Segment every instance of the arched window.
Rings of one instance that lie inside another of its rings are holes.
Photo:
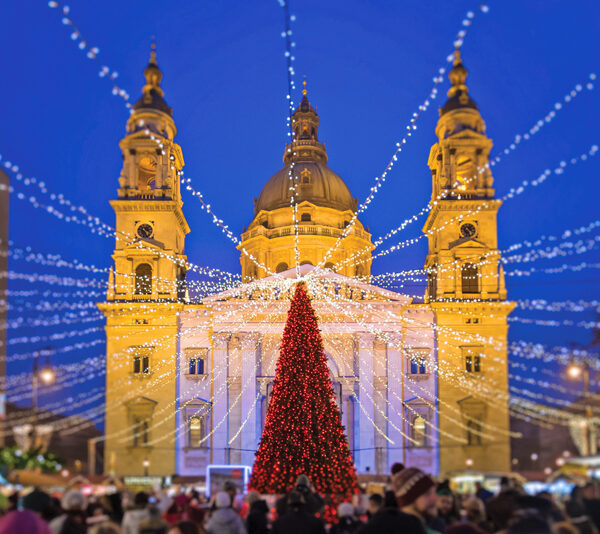
[[[481,445],[482,443],[481,429],[482,427],[480,422],[472,419],[467,422],[467,445]]]
[[[140,159],[138,167],[138,188],[142,194],[147,193],[156,188],[156,180],[155,182],[157,167],[157,162],[152,156],[145,156]]]
[[[425,419],[421,416],[416,416],[413,420],[413,437],[415,447],[425,447],[427,443],[426,442],[426,426]]]
[[[288,270],[288,266],[287,263],[283,262],[282,262],[278,264],[276,268],[276,273],[280,273],[285,271]]]
[[[152,267],[146,263],[142,263],[136,267],[135,274],[135,294],[140,295],[152,295]]]
[[[462,293],[477,293],[479,290],[479,278],[478,267],[471,263],[465,263],[462,267]]]
[[[301,222],[310,222],[311,220],[311,214],[309,213],[302,213],[301,216]]]
[[[299,264],[301,265],[313,265],[312,262],[308,261],[304,261]]]
[[[334,272],[335,272],[335,265],[331,262],[327,262],[324,266],[325,269],[328,269]]]

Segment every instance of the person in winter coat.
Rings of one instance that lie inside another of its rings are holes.
[[[51,534],[51,531],[46,522],[41,519],[35,512],[25,509],[27,510],[20,510],[11,511],[0,519],[0,534],[12,534],[16,533],[23,534]]]
[[[54,534],[85,534],[87,530],[85,507],[86,507],[86,500],[84,496],[79,490],[73,489],[65,493],[61,500],[61,506],[65,513],[50,521],[49,527]]]
[[[324,499],[317,493],[314,490],[307,475],[303,474],[297,477],[295,488],[292,490],[302,495],[304,504],[304,511],[313,515],[321,512],[324,506]],[[287,511],[287,506],[288,496],[284,495],[276,503],[276,510],[278,517],[283,517]]]
[[[330,534],[355,534],[362,523],[354,517],[354,508],[351,503],[341,503],[338,507],[338,522],[331,527]]]
[[[369,521],[358,530],[358,534],[426,534],[425,528],[420,520],[416,517],[400,511],[397,506],[382,507],[382,509],[369,519]]]
[[[138,492],[134,498],[134,509],[128,511],[124,513],[122,524],[123,534],[139,534],[139,526],[142,521],[146,520],[149,516],[147,508],[149,496],[144,492]]]
[[[269,509],[265,500],[261,499],[259,494],[257,492],[251,491],[246,498],[249,505],[249,511],[246,519],[246,523],[248,534],[269,534],[268,521],[268,515]]]
[[[164,520],[158,507],[154,505],[150,505],[148,508],[148,518],[141,521],[138,528],[139,534],[167,534],[170,525]]]
[[[273,525],[272,534],[325,534],[325,529],[324,524],[311,513],[305,510],[305,503],[303,495],[296,491],[291,491],[287,498],[287,510],[285,514],[277,519]]]
[[[206,527],[207,534],[246,534],[246,529],[241,517],[231,506],[231,499],[228,493],[224,492],[218,492],[215,498],[215,503],[216,509],[209,518]]]

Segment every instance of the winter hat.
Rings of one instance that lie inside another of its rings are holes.
[[[393,464],[391,468],[391,474],[393,475],[401,471],[405,468],[403,464],[399,462],[397,462]]]
[[[309,487],[310,485],[310,481],[307,475],[303,474],[299,475],[296,481],[296,486],[304,486]]]
[[[417,468],[407,468],[395,474],[392,478],[392,483],[393,487],[399,507],[403,507],[409,505],[422,495],[426,493],[430,488],[435,486],[435,483],[431,477]]]
[[[338,514],[338,518],[349,517],[353,516],[354,514],[354,508],[352,504],[347,502],[344,502],[339,505],[337,510]]]
[[[82,492],[76,489],[72,489],[64,494],[61,500],[61,504],[62,508],[66,511],[73,510],[82,510],[86,504],[86,500]]]
[[[13,534],[16,532],[31,534],[52,534],[52,532],[46,522],[45,522],[33,512],[29,510],[24,510],[20,511],[14,511],[9,513],[0,519],[0,534]]]
[[[215,499],[215,504],[217,508],[226,508],[230,506],[231,504],[231,500],[229,494],[223,491],[217,493]]]

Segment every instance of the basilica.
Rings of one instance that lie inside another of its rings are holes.
[[[334,391],[358,473],[387,474],[395,461],[437,474],[451,474],[467,469],[500,473],[510,470],[507,350],[507,317],[514,306],[507,298],[497,241],[497,214],[501,201],[494,198],[493,179],[487,163],[492,145],[479,110],[466,85],[467,71],[457,50],[449,76],[451,86],[436,127],[428,164],[432,180],[431,208],[423,229],[430,245],[424,264],[429,286],[421,300],[371,284],[371,235],[356,216],[357,201],[342,178],[329,167],[327,150],[319,138],[319,118],[306,92],[291,119],[294,136],[283,152],[283,167],[267,180],[254,203],[254,216],[242,233],[239,246],[242,284],[191,303],[186,288],[194,267],[187,259],[184,242],[189,229],[183,210],[180,173],[184,165],[182,149],[175,141],[177,128],[161,87],[162,75],[153,52],[144,73],[146,81],[119,145],[124,161],[115,198],[110,201],[116,215],[116,241],[105,302],[98,304],[106,319],[105,471],[115,475],[202,476],[210,464],[252,466],[264,423],[291,293],[299,277],[306,282],[318,318]]]

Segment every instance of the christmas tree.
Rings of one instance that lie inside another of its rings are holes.
[[[317,319],[303,284],[298,284],[289,310],[278,361],[273,389],[267,412],[266,419],[250,482],[250,488],[262,493],[278,494],[291,490],[299,474],[306,474],[318,492],[323,495],[351,496],[358,488],[356,472],[341,421],[340,413],[335,401]]]

